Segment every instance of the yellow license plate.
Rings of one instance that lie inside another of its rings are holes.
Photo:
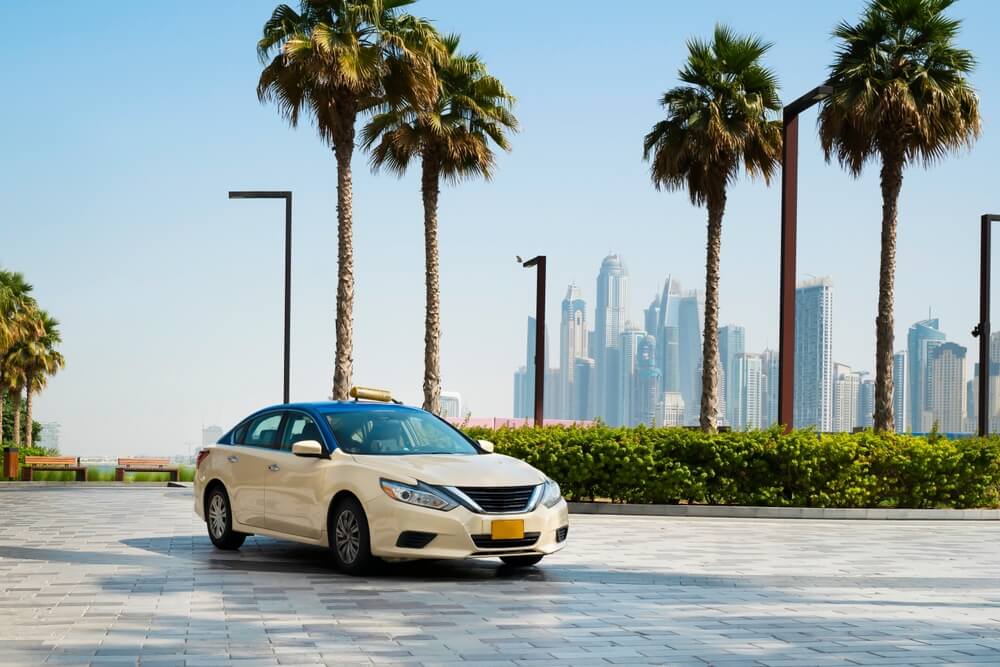
[[[491,539],[523,539],[524,535],[524,522],[521,518],[517,520],[494,520],[491,524]]]

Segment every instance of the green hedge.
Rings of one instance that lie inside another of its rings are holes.
[[[597,498],[636,503],[697,503],[759,506],[957,508],[1000,506],[1000,438],[950,440],[897,434],[818,434],[808,430],[784,434],[780,429],[712,434],[677,428],[550,427],[503,429],[465,428],[470,437],[494,441],[497,451],[524,460],[558,481],[568,499],[585,500]]]

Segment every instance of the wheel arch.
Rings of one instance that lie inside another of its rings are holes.
[[[224,483],[218,478],[214,478],[205,485],[201,500],[205,520],[207,523],[208,517],[208,499],[212,491],[217,488],[221,488],[228,499],[228,491],[226,488]]]

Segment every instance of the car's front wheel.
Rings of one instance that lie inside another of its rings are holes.
[[[207,527],[211,541],[217,548],[225,550],[236,550],[245,542],[246,534],[234,531],[232,527],[232,514],[228,497],[224,489],[220,486],[211,490],[206,503]]]
[[[542,560],[543,555],[532,555],[528,556],[504,556],[500,557],[501,561],[506,565],[513,567],[527,567],[535,565]]]
[[[355,498],[349,497],[338,502],[334,508],[328,528],[330,544],[336,564],[341,571],[353,575],[362,574],[370,568],[374,560],[371,552],[369,528],[366,515],[362,506]]]

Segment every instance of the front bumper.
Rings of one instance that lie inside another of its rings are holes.
[[[409,505],[382,495],[366,503],[371,540],[372,553],[379,557],[395,559],[459,559],[473,557],[491,557],[511,555],[542,555],[554,553],[565,547],[565,531],[559,530],[568,526],[568,507],[563,499],[552,508],[540,506],[531,512],[516,514],[488,515],[476,514],[461,506],[446,512]],[[523,519],[526,540],[495,542],[490,539],[492,520]],[[429,533],[435,536],[421,548],[399,546],[400,535],[406,532]]]

